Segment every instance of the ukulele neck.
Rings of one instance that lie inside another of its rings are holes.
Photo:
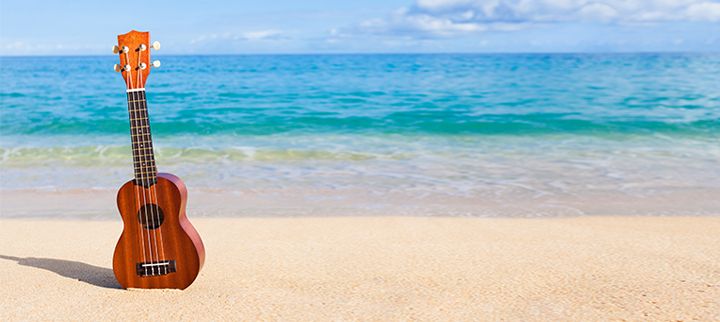
[[[131,89],[127,90],[128,107],[130,122],[131,135],[135,181],[136,185],[141,185],[148,188],[157,182],[157,171],[154,154],[147,106],[145,92],[144,88],[137,89]]]

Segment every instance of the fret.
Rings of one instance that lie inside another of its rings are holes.
[[[151,174],[156,172],[156,168],[153,166],[150,166],[146,167],[136,167],[135,172],[137,174]]]
[[[145,187],[148,187],[156,183],[157,181],[156,177],[141,177],[133,179],[137,185],[141,185]],[[147,182],[151,183],[149,184],[151,185],[146,185]]]
[[[147,108],[146,99],[144,96],[132,97],[129,96],[127,99],[128,103],[128,106],[131,106],[136,108],[145,109]]]
[[[149,147],[145,148],[136,148],[134,149],[135,151],[146,150],[152,151],[153,149],[152,147]]]
[[[135,173],[136,179],[145,180],[151,179],[155,179],[156,175],[155,173],[149,174],[139,174]]]
[[[141,160],[134,160],[134,165],[138,166],[139,167],[154,167],[155,165],[154,161],[152,162],[148,162]]]
[[[144,133],[138,134],[131,134],[132,137],[148,137],[148,138],[150,137],[150,133],[148,132]]]
[[[140,170],[134,171],[134,175],[137,177],[148,176],[153,176],[157,174],[157,171],[155,170],[149,169],[151,170],[144,170],[146,171]]]
[[[142,163],[151,163],[151,165],[155,165],[154,160],[152,162],[151,159],[147,158],[138,157],[134,157],[134,159],[133,161],[135,165],[138,165]]]
[[[154,158],[151,158],[150,155],[144,156],[137,156],[137,155],[133,157],[133,160],[134,164],[139,165],[143,163],[154,165],[155,163]]]
[[[156,171],[140,172],[136,171],[133,175],[137,178],[151,178],[155,177],[157,173]]]
[[[144,125],[136,126],[138,125],[133,126],[131,125],[132,128],[149,128],[149,125]]]
[[[156,176],[156,172],[141,173],[135,172],[135,174],[134,174],[136,178],[153,178]]]
[[[146,117],[141,117],[137,118],[130,118],[131,123],[133,121],[139,121],[143,120],[146,121],[149,119]]]
[[[144,168],[142,169],[135,169],[135,174],[136,176],[147,175],[152,175],[157,173],[157,169],[153,168]]]
[[[153,160],[152,162],[148,160],[133,160],[133,163],[136,168],[151,168],[156,166],[155,162]]]
[[[154,164],[144,165],[137,163],[139,162],[134,162],[134,164],[136,168],[136,170],[141,169],[155,169],[156,167],[156,165]]]

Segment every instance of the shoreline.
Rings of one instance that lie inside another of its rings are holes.
[[[431,218],[390,216],[386,217],[190,218],[203,238],[208,254],[206,264],[194,285],[184,291],[118,290],[111,269],[112,250],[123,226],[116,221],[0,219],[0,272],[4,286],[0,291],[0,320],[36,319],[40,320],[155,319],[195,320],[199,318],[221,320],[242,318],[268,320],[388,319],[585,320],[720,320],[720,235],[720,217],[630,217],[504,218]]]
[[[398,191],[381,194],[361,189],[304,189],[294,187],[290,188],[237,190],[198,188],[189,190],[187,211],[190,218],[336,217],[380,217],[390,214],[409,217],[463,217],[486,218],[553,218],[595,216],[716,216],[720,213],[720,200],[714,196],[720,195],[720,190],[705,188],[686,189],[663,192],[655,191],[653,195],[633,195],[624,193],[590,192],[582,194],[548,195],[537,196],[527,193],[508,196],[485,195],[450,196],[439,193],[423,193]],[[52,190],[27,189],[23,190],[0,190],[0,218],[95,219],[119,219],[116,206],[116,189],[82,189]]]

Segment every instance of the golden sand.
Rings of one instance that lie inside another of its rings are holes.
[[[0,321],[23,320],[516,320],[608,320],[667,321],[720,320],[720,217],[588,217],[536,219],[427,218],[407,217],[360,217],[303,218],[192,219],[204,239],[207,251],[206,265],[194,285],[184,291],[166,290],[119,290],[111,270],[112,252],[122,226],[119,221],[96,221],[0,219]]]

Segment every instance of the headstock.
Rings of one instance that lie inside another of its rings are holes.
[[[120,64],[115,64],[115,71],[120,72],[126,83],[127,89],[144,88],[146,80],[150,72],[150,48],[157,50],[160,48],[160,43],[156,41],[150,45],[149,38],[149,32],[141,32],[133,30],[125,34],[118,35],[118,44],[113,47],[113,53],[118,54],[120,58]],[[161,63],[157,60],[152,63],[152,67],[159,67]]]

